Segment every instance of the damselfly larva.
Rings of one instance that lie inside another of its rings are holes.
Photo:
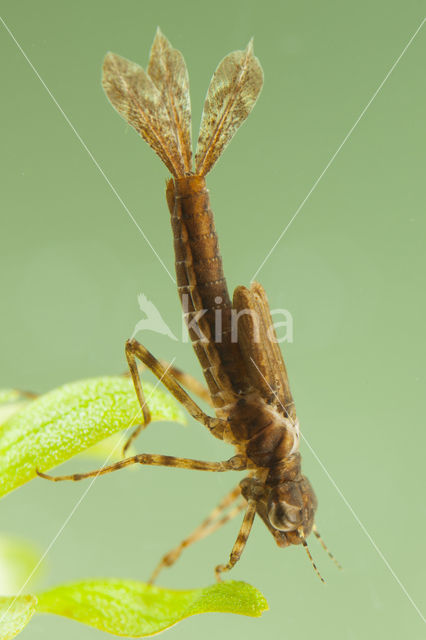
[[[222,60],[214,74],[207,93],[194,162],[191,147],[191,114],[188,75],[183,57],[158,30],[152,48],[147,70],[113,53],[106,54],[103,69],[103,87],[113,106],[156,152],[173,176],[167,183],[166,195],[173,229],[177,284],[194,350],[201,365],[207,385],[207,390],[196,380],[152,356],[143,345],[133,339],[126,342],[126,355],[146,427],[150,421],[150,412],[145,400],[139,376],[137,360],[150,369],[188,411],[216,437],[235,446],[235,455],[226,461],[210,462],[161,455],[138,454],[95,472],[53,478],[46,476],[53,480],[77,480],[106,473],[136,463],[216,472],[248,470],[248,475],[222,501],[207,519],[175,549],[163,557],[152,577],[153,581],[162,567],[172,565],[185,547],[209,534],[241,511],[245,511],[242,525],[228,562],[215,567],[216,577],[232,568],[241,556],[256,515],[263,521],[280,547],[303,544],[308,553],[306,539],[312,530],[319,537],[313,521],[318,502],[310,483],[301,472],[301,457],[299,451],[299,426],[285,366],[277,341],[265,292],[259,283],[237,287],[231,302],[226,283],[205,178],[237,130],[252,110],[263,85],[263,73],[250,42],[245,50],[232,52]],[[192,399],[183,387],[211,403],[215,417],[207,415]],[[140,432],[140,426],[125,446]]]

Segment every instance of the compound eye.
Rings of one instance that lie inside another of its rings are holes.
[[[303,512],[300,507],[281,501],[273,501],[270,505],[268,513],[268,516],[271,523],[276,529],[283,531],[292,531],[297,529],[303,522]]]

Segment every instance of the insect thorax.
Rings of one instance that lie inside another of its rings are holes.
[[[249,397],[241,399],[234,405],[229,415],[229,422],[232,435],[239,447],[243,448],[248,458],[258,467],[270,468],[272,472],[275,468],[281,477],[287,466],[292,478],[300,472],[299,436],[298,425],[283,415],[257,395],[253,395]]]

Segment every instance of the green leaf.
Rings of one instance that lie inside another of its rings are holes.
[[[36,610],[37,597],[30,595],[15,597],[0,597],[0,636],[1,640],[10,640],[18,635],[27,624]]]
[[[35,571],[40,559],[40,554],[37,548],[30,542],[4,536],[0,536],[0,594],[5,595],[12,595],[19,591],[28,578],[28,576],[33,574],[37,575],[39,571]]]
[[[47,471],[122,429],[140,424],[143,420],[131,379],[120,376],[89,379],[65,385],[41,396],[10,417],[0,428],[0,497],[35,477],[37,469]],[[154,421],[162,420],[184,422],[184,417],[175,400],[167,393],[145,382],[144,391]]]
[[[257,589],[244,582],[221,582],[205,588],[190,590],[169,590],[130,580],[104,579],[106,580],[90,580],[57,587],[40,595],[37,611],[61,615],[116,635],[130,637],[141,637],[157,633],[192,615],[210,612],[225,612],[257,617],[268,608],[265,598]]]
[[[86,458],[96,459],[104,461],[107,457],[110,463],[116,462],[122,459],[122,451],[121,440],[122,436],[120,433],[116,433],[83,451],[79,455]],[[3,423],[13,415],[29,404],[36,396],[36,393],[32,398],[16,389],[0,389],[0,428]],[[136,449],[131,445],[127,451],[127,455],[131,456],[136,454]],[[135,469],[135,467],[129,467],[129,469]]]

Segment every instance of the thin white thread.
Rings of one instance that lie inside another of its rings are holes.
[[[406,596],[421,618],[425,623],[426,620],[421,611],[414,601],[382,552],[346,498],[312,447],[303,434],[301,434],[304,441],[315,458],[342,499],[354,518],[357,522],[377,553],[384,563]]]
[[[410,46],[422,27],[426,19],[424,18],[388,72],[370,99],[353,125],[350,129],[337,149],[311,188],[274,244],[263,261],[255,272],[250,281],[253,282],[291,225],[327,171],[333,162],[372,103]]]
[[[401,581],[368,531],[365,526],[361,521],[351,505],[344,495],[319,457],[303,434],[301,434],[304,441],[315,458],[342,499],[361,528],[378,554],[416,611],[424,622],[426,622],[426,620],[421,611],[414,601]],[[290,421],[295,427],[295,424],[288,412],[281,402],[277,394],[270,385],[252,357],[250,355],[250,358],[256,368],[281,406]]]
[[[2,17],[0,15],[0,20],[6,30],[37,77],[60,112],[87,153],[92,161],[103,177],[118,200],[149,246],[173,282],[176,283],[175,279],[172,275],[144,232],[111,182],[78,132],[67,115],[62,108],[37,70],[27,55]]]

